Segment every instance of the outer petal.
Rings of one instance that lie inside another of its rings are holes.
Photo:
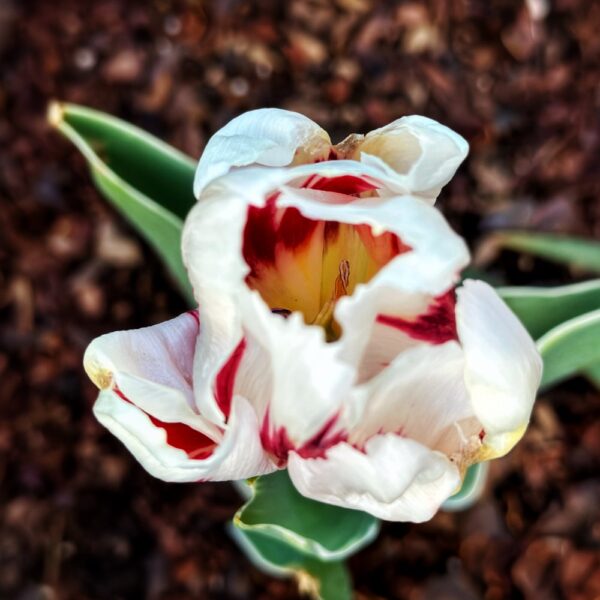
[[[483,459],[506,454],[521,437],[528,423],[542,374],[542,361],[533,341],[523,326],[490,286],[483,282],[467,280],[458,291],[457,316],[458,333],[465,356],[465,381],[475,413],[484,427],[485,431]]]
[[[301,114],[281,109],[271,108],[249,111],[239,116],[228,123],[209,140],[197,168],[194,184],[194,193],[198,197],[206,186],[213,180],[225,174],[233,168],[255,164],[273,167],[284,167],[294,162],[298,164],[326,159],[331,147],[329,135],[313,121]]]
[[[340,418],[344,403],[350,398],[354,370],[338,358],[335,347],[325,342],[324,331],[319,327],[309,327],[305,325],[300,314],[294,313],[287,319],[274,317],[255,292],[244,308],[245,336],[250,349],[254,348],[253,360],[241,368],[239,376],[239,393],[253,399],[254,405],[262,420],[263,443],[271,453],[283,459],[289,449],[295,448],[302,452],[320,454],[334,439],[338,439],[344,424]]]
[[[422,522],[431,518],[439,508],[442,502],[454,492],[460,483],[460,475],[457,468],[443,454],[431,451],[414,440],[406,439],[394,434],[375,436],[368,441],[363,452],[345,443],[340,444],[328,450],[326,458],[303,459],[292,452],[288,467],[293,483],[303,495],[322,502],[365,511],[385,520]]]
[[[384,164],[398,174],[398,185],[406,192],[411,192],[434,202],[442,187],[448,183],[468,153],[468,143],[457,133],[433,120],[422,116],[413,115],[401,118],[382,128],[373,131],[366,135],[364,141],[356,147],[356,154],[365,164]]]
[[[185,423],[217,440],[220,435],[219,429],[198,415],[191,383],[194,350],[199,330],[198,316],[194,311],[157,325],[134,330],[109,333],[93,340],[86,350],[84,357],[84,367],[89,376],[99,388],[104,389],[117,386],[127,397],[135,398],[137,406],[163,421],[171,423]]]
[[[163,480],[174,482],[236,480],[272,472],[276,468],[266,457],[260,444],[256,414],[250,405],[242,398],[235,398],[227,429],[222,440],[214,449],[207,458],[199,459],[191,458],[188,452],[170,442],[168,430],[157,425],[149,415],[131,402],[125,400],[113,390],[107,389],[101,391],[94,408],[94,413],[100,422],[125,444],[127,448],[150,474]]]
[[[423,345],[409,349],[398,356],[390,365],[360,388],[364,395],[363,415],[358,425],[350,434],[349,441],[361,448],[374,434],[392,432],[414,440],[431,449],[440,451],[454,459],[460,465],[463,453],[481,445],[478,435],[482,426],[475,417],[463,379],[464,365],[463,354],[457,342],[448,342],[438,346]]]
[[[90,377],[102,390],[93,410],[98,419],[124,443],[148,471],[160,478],[171,481],[189,481],[201,479],[234,479],[260,474],[274,468],[262,450],[259,439],[259,429],[255,413],[245,400],[235,399],[229,422],[224,430],[203,418],[196,409],[192,387],[192,366],[194,349],[199,330],[198,318],[194,311],[155,326],[132,331],[116,332],[99,337],[90,344],[84,358],[84,365]]]

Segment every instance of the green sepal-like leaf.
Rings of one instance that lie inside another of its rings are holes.
[[[107,198],[132,224],[143,236],[163,260],[188,300],[193,302],[193,296],[181,256],[180,244],[183,218],[194,202],[192,190],[195,165],[193,160],[149,134],[125,122],[95,110],[71,104],[52,103],[49,110],[49,122],[74,143],[87,160],[96,185]]]
[[[506,287],[497,289],[498,293],[519,318],[533,338],[537,339],[554,327],[577,316],[600,308],[600,278],[592,281],[551,288],[527,287]]]
[[[350,575],[343,561],[322,561],[303,554],[286,542],[276,539],[261,531],[245,530],[232,526],[231,533],[248,557],[256,567],[272,576],[293,576],[297,579],[300,590],[318,600],[350,600],[352,596],[352,589]]]
[[[467,509],[475,503],[481,496],[485,487],[489,466],[489,462],[482,462],[470,466],[467,470],[460,490],[443,503],[442,509],[448,511],[458,511]]]
[[[600,309],[582,315],[562,323],[549,331],[537,341],[537,345],[544,361],[544,369],[541,387],[547,387],[574,375],[583,373],[588,369],[596,369],[596,365],[600,364]]]
[[[555,234],[517,231],[505,231],[495,235],[494,240],[499,246],[531,254],[545,259],[592,272],[600,273],[600,243],[592,240]]]
[[[329,561],[341,560],[358,551],[375,538],[379,530],[379,520],[366,513],[342,508],[314,501],[304,497],[293,486],[286,471],[282,470],[256,479],[251,484],[253,495],[234,517],[234,525],[244,531],[261,532],[271,538],[284,542],[300,553],[320,560]]]

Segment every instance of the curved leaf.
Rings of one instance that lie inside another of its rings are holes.
[[[88,162],[94,181],[99,189],[145,238],[164,261],[188,300],[194,300],[181,256],[180,243],[183,218],[194,202],[192,191],[194,168],[194,161],[156,138],[125,122],[95,110],[71,104],[52,103],[49,109],[48,117],[51,124],[64,134],[82,153]]]
[[[516,231],[508,231],[495,234],[494,240],[499,246],[522,252],[526,252],[545,259],[596,273],[600,272],[600,242],[587,239],[556,234]]]
[[[320,600],[350,600],[352,596],[351,580],[345,564],[341,561],[321,561],[301,553],[287,543],[273,538],[263,532],[243,530],[232,526],[230,530],[235,539],[255,566],[264,572],[273,576],[293,576],[297,579],[300,591],[308,594],[313,598]]]
[[[465,510],[474,504],[481,496],[485,487],[489,466],[489,462],[482,462],[470,466],[467,470],[460,490],[455,494],[446,500],[442,506],[443,510],[451,512]]]
[[[245,496],[250,492],[248,502],[235,514],[232,530],[234,536],[251,560],[260,568],[271,574],[294,574],[298,580],[301,589],[322,600],[349,600],[352,596],[350,581],[343,559],[355,553],[375,538],[379,530],[379,521],[368,514],[317,502],[303,497],[292,484],[286,470],[249,481],[242,491]]]
[[[586,367],[584,371],[583,370],[583,375],[600,391],[600,362],[589,367]]]
[[[563,322],[582,314],[600,308],[600,278],[592,281],[551,288],[525,287],[511,287],[497,288],[498,293],[523,323],[533,338],[537,339],[549,330]]]
[[[542,386],[546,387],[559,382],[569,377],[583,372],[589,368],[593,368],[600,363],[600,309],[579,316],[563,323],[552,329],[537,341],[537,345],[544,361],[544,370],[542,380]]]
[[[251,482],[253,496],[238,512],[234,518],[234,525],[245,532],[259,532],[271,538],[284,542],[300,553],[320,560],[329,561],[341,560],[356,552],[374,539],[379,530],[379,521],[367,513],[342,508],[314,501],[304,497],[293,486],[286,471],[282,470],[269,475],[260,477]]]

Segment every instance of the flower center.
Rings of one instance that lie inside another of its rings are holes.
[[[245,282],[252,289],[257,290],[273,312],[285,316],[295,311],[301,312],[306,323],[323,327],[330,342],[340,337],[341,330],[334,318],[335,305],[341,297],[352,294],[358,284],[367,282],[395,256],[410,249],[394,234],[387,232],[375,237],[369,225],[355,225],[333,221],[310,220],[295,207],[279,207],[277,203],[280,193],[275,193],[268,198],[264,207],[250,207],[243,237],[243,256],[250,268]],[[326,178],[313,175],[306,180],[302,187],[336,194],[347,202],[354,202],[362,193],[375,189],[369,182],[353,176]]]

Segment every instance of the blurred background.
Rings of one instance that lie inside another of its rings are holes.
[[[293,582],[270,579],[253,569],[223,528],[241,502],[229,484],[168,485],[151,478],[90,414],[95,391],[81,369],[82,352],[92,337],[104,332],[153,324],[186,309],[157,259],[93,188],[82,156],[45,123],[46,104],[53,98],[93,106],[131,121],[197,158],[211,134],[239,112],[267,105],[301,111],[321,124],[336,142],[352,132],[365,132],[406,114],[425,114],[451,126],[471,142],[471,155],[439,199],[439,206],[472,248],[476,266],[499,284],[557,284],[580,280],[581,273],[497,248],[489,240],[495,229],[519,228],[600,238],[599,122],[600,4],[589,0],[435,0],[416,2],[378,2],[374,0],[205,0],[0,0],[0,599],[292,599],[298,596]],[[484,499],[464,514],[441,513],[426,525],[386,524],[378,541],[350,561],[358,599],[459,600],[590,600],[600,598],[600,418],[600,396],[584,380],[573,380],[541,396],[525,439],[507,458],[494,462]]]

